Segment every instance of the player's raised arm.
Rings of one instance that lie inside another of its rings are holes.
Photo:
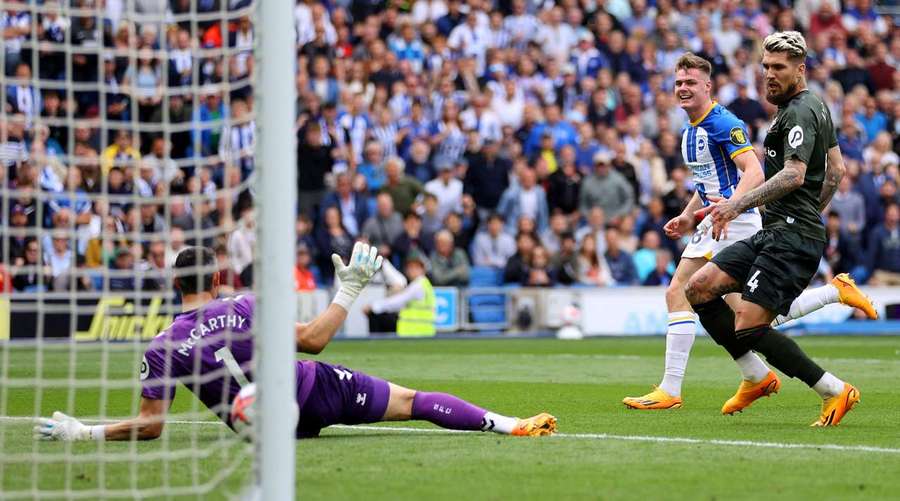
[[[378,255],[377,248],[361,242],[356,242],[351,255],[349,264],[345,265],[338,254],[333,254],[332,258],[336,274],[340,282],[340,287],[334,299],[325,312],[309,323],[296,323],[295,336],[298,351],[306,353],[316,354],[321,352],[337,332],[346,317],[351,305],[382,265],[383,257]]]

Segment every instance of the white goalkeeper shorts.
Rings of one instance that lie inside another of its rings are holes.
[[[727,228],[725,237],[717,241],[713,238],[711,217],[707,216],[697,227],[683,253],[681,257],[690,258],[704,258],[710,261],[716,253],[736,242],[751,237],[762,228],[761,216],[757,208],[752,211],[744,213],[731,221]]]

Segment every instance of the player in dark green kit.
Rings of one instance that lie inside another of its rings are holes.
[[[806,43],[800,32],[778,32],[765,38],[762,64],[765,71],[767,101],[778,106],[778,112],[765,139],[765,183],[739,197],[723,200],[698,212],[712,214],[714,237],[718,238],[730,221],[748,209],[765,205],[763,229],[750,238],[740,241],[721,251],[687,282],[686,295],[710,336],[736,359],[753,350],[764,355],[769,363],[788,376],[800,378],[823,398],[822,413],[812,426],[834,426],[859,400],[859,391],[818,366],[791,339],[770,327],[771,321],[779,314],[787,313],[791,303],[805,289],[816,272],[825,247],[825,230],[820,214],[831,199],[845,171],[830,113],[823,101],[806,89],[805,72]],[[765,388],[758,388],[748,381],[743,381],[737,395],[750,401],[778,390],[781,381],[774,377]],[[734,311],[724,302],[721,295],[741,291],[743,299]]]

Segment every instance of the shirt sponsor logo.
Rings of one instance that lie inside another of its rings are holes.
[[[803,130],[801,126],[798,125],[789,130],[788,137],[788,143],[792,148],[796,148],[802,144],[804,139],[804,135]]]

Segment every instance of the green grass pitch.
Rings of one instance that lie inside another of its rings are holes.
[[[445,433],[424,422],[382,425],[403,430],[336,428],[324,430],[321,438],[297,443],[297,487],[302,499],[815,499],[897,499],[900,488],[900,400],[896,391],[900,373],[900,337],[799,337],[799,344],[827,369],[859,386],[863,400],[838,428],[810,429],[820,407],[820,398],[798,381],[785,379],[781,393],[733,417],[719,415],[719,408],[738,385],[738,372],[723,350],[704,339],[697,340],[688,369],[682,410],[627,411],[620,402],[623,396],[644,394],[661,376],[665,343],[662,338],[612,338],[569,342],[553,340],[459,340],[335,342],[319,357],[414,388],[450,392],[496,412],[526,417],[545,410],[558,416],[561,436],[538,439],[513,438],[483,433]],[[35,443],[27,420],[0,417],[0,497],[36,490],[60,493],[108,489],[130,499],[143,489],[160,497],[218,499],[234,497],[251,472],[248,448],[221,425],[169,424],[161,441],[138,443],[106,443],[99,452],[114,460],[98,461],[98,444]],[[120,383],[137,374],[141,345],[120,345],[105,353],[96,345],[80,346],[73,371],[67,345],[44,350],[41,375],[52,387],[53,379],[73,377],[85,385],[74,392],[50,388],[39,391],[19,381],[35,376],[35,350],[0,346],[0,375],[14,382],[0,389],[0,415],[31,416],[63,408],[82,416],[127,415],[135,411],[136,385],[100,393],[90,380],[101,377]],[[211,419],[182,386],[173,407],[186,420]],[[200,496],[188,496],[191,484],[213,485],[217,488]],[[30,458],[40,458],[40,466],[31,465]],[[165,459],[167,449],[179,456]],[[79,460],[65,463],[66,454]]]

